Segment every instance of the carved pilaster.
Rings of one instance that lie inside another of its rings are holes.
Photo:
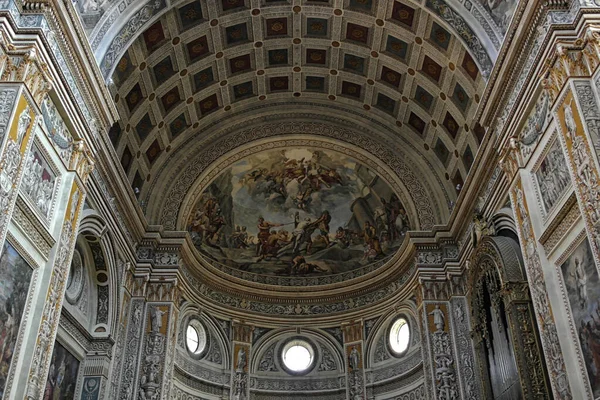
[[[554,397],[558,399],[572,399],[571,390],[567,377],[564,359],[560,345],[552,311],[546,287],[544,275],[538,250],[538,245],[535,239],[529,214],[529,210],[520,179],[518,179],[510,192],[511,202],[515,211],[516,224],[526,269],[533,306],[538,326],[542,346]]]
[[[557,115],[561,132],[560,136],[563,147],[566,151],[567,162],[570,166],[571,177],[574,183],[575,191],[580,210],[587,230],[596,265],[600,265],[600,212],[598,212],[600,205],[600,191],[598,187],[600,180],[600,172],[598,166],[598,154],[594,149],[600,144],[593,141],[600,141],[600,135],[595,124],[591,124],[595,114],[599,114],[595,96],[591,90],[591,83],[587,81],[575,81],[574,86],[576,98],[573,92],[567,91],[561,100],[557,109]],[[581,119],[580,107],[585,119]]]
[[[453,340],[450,327],[448,323],[449,319],[449,304],[445,302],[431,302],[427,301],[424,305],[423,310],[423,316],[425,323],[426,340],[423,345],[427,346],[431,364],[432,374],[433,399],[442,400],[456,400],[461,398],[457,372],[456,356],[453,349]]]
[[[476,399],[483,398],[482,394],[480,374],[475,361],[473,342],[471,339],[471,330],[469,312],[466,297],[453,297],[450,302],[452,327],[457,356],[458,373],[460,380],[463,398],[468,399]]]
[[[365,383],[366,381],[364,359],[364,350],[363,329],[362,322],[355,322],[343,326],[344,340],[344,346],[346,363],[347,379],[347,398],[351,400],[362,400],[366,398]]]
[[[230,399],[235,400],[247,400],[249,397],[249,370],[253,327],[240,322],[234,322],[232,326],[233,330],[233,345],[232,362]]]
[[[168,392],[168,383],[164,378],[166,374],[165,367],[165,361],[170,341],[171,336],[169,331],[171,326],[170,322],[173,317],[172,305],[167,303],[160,303],[152,302],[146,304],[146,311],[143,330],[144,334],[142,341],[142,351],[139,363],[136,398],[141,400],[160,399],[164,398]]]
[[[69,190],[69,197],[62,225],[59,241],[55,246],[54,255],[45,269],[49,272],[47,291],[43,301],[43,312],[28,377],[26,398],[38,400],[41,396],[50,365],[51,357],[59,322],[62,305],[66,288],[67,278],[70,267],[82,210],[86,194],[82,183],[75,178]]]
[[[0,118],[0,249],[3,244],[8,230],[8,226],[15,206],[20,184],[22,180],[27,156],[29,154],[36,126],[37,114],[37,109],[31,98],[27,94],[23,85],[0,84],[0,110],[3,114]]]

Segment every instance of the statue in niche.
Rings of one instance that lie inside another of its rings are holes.
[[[357,371],[360,367],[360,355],[355,345],[354,347],[353,345],[352,349],[349,354],[348,359],[349,365],[352,371]]]
[[[572,141],[575,136],[577,129],[572,108],[572,99],[569,103],[564,105],[564,120],[568,136]]]
[[[429,315],[433,315],[434,323],[436,327],[437,331],[443,331],[445,326],[445,317],[443,311],[438,307],[440,306],[436,304],[434,309],[429,313]]]
[[[151,314],[151,332],[154,333],[159,333],[161,328],[162,328],[162,322],[163,315],[167,313],[167,311],[163,311],[161,310],[157,307],[152,307],[150,312]]]
[[[20,115],[18,123],[17,136],[17,144],[21,145],[25,136],[25,135],[31,124],[30,109],[28,105]]]
[[[238,352],[237,358],[236,371],[244,371],[247,363],[247,356],[244,348],[242,347],[241,347]]]

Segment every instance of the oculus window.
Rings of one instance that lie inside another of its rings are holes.
[[[186,331],[186,343],[187,349],[191,355],[195,356],[199,356],[203,354],[207,346],[207,338],[206,331],[203,325],[197,319],[192,319],[188,324]]]
[[[281,354],[283,363],[288,372],[295,374],[300,374],[308,372],[314,364],[314,350],[311,344],[304,340],[298,339],[294,339],[286,344],[283,348]]]
[[[391,326],[389,332],[389,345],[392,352],[395,356],[400,356],[406,353],[408,349],[410,340],[410,328],[408,323],[405,318],[402,317],[395,320]]]

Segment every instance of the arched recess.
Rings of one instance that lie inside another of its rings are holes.
[[[276,398],[280,399],[293,398],[306,398],[335,399],[346,398],[346,387],[344,378],[346,374],[342,344],[326,332],[316,329],[283,328],[271,331],[260,338],[252,346],[249,369],[250,373],[250,398]],[[312,357],[307,369],[294,371],[284,365],[283,354],[289,347],[296,344],[309,347]]]
[[[548,382],[547,371],[540,342],[523,261],[518,243],[508,237],[493,236],[484,238],[476,249],[472,258],[468,281],[468,297],[471,309],[473,329],[472,334],[478,365],[481,373],[482,385],[488,399],[528,399],[551,398],[551,392]]]
[[[315,346],[315,365],[310,372],[303,376],[308,378],[315,377],[321,377],[325,374],[330,373],[344,373],[345,365],[343,357],[342,359],[343,350],[339,343],[332,337],[323,331],[311,329],[303,329],[300,331],[290,328],[288,329],[282,329],[273,331],[259,339],[252,349],[253,357],[251,357],[250,368],[251,374],[256,376],[261,375],[265,376],[269,374],[292,378],[282,367],[279,353],[286,341],[293,338],[303,338],[310,342],[311,345]]]
[[[416,358],[420,358],[420,343],[421,339],[419,323],[416,317],[417,313],[413,302],[407,302],[381,316],[373,328],[374,333],[369,336],[365,347],[366,353],[365,359],[367,364],[365,368],[370,368],[375,369],[388,366],[399,362],[404,364],[403,367],[408,367],[406,360],[412,361],[413,352],[418,352],[419,354],[415,354]],[[406,354],[399,357],[394,357],[390,350],[388,345],[389,333],[390,328],[394,321],[401,317],[405,318],[409,325],[410,333],[409,346]],[[404,372],[408,371],[409,367]]]
[[[90,333],[104,336],[115,335],[114,330],[117,324],[119,301],[119,284],[120,280],[116,257],[116,253],[105,221],[96,211],[87,207],[83,212],[77,241],[78,247],[84,254],[84,260],[89,267],[88,271],[90,275],[89,281],[94,288],[95,296],[95,304],[94,317],[89,328]]]
[[[178,325],[179,328],[177,338],[178,350],[185,358],[194,363],[202,364],[227,370],[230,365],[230,351],[227,336],[212,318],[195,305],[187,302],[182,308]],[[185,336],[187,327],[189,323],[193,318],[201,322],[206,331],[206,352],[200,357],[196,359],[191,358],[187,352]],[[182,358],[176,357],[176,365],[178,360]]]
[[[174,353],[173,386],[171,390],[171,396],[180,395],[184,393],[192,398],[204,398],[209,399],[224,398],[230,379],[231,352],[227,334],[215,319],[201,310],[196,304],[185,302],[181,307],[178,323],[177,344]],[[195,326],[201,325],[204,330],[206,343],[205,349],[196,354],[189,351],[186,342],[186,333],[188,325],[192,321]]]
[[[492,222],[497,236],[509,237],[513,239],[518,243],[518,235],[515,223],[513,211],[508,204],[496,212],[492,217]]]
[[[422,389],[424,381],[423,358],[420,328],[417,316],[416,306],[413,301],[406,301],[395,307],[379,318],[368,337],[365,347],[365,354],[366,368],[371,378],[367,386],[367,392],[385,398],[410,398],[407,396],[418,396]],[[400,317],[407,321],[410,332],[408,348],[402,354],[395,354],[390,347],[390,333],[392,326]]]

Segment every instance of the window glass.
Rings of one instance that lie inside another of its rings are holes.
[[[186,344],[189,352],[195,355],[201,354],[204,350],[206,346],[206,332],[203,325],[197,320],[191,320],[187,327],[186,334]]]
[[[314,352],[310,344],[301,340],[293,340],[284,347],[282,355],[283,361],[287,369],[293,372],[302,372],[307,370],[312,364]]]
[[[392,351],[398,354],[404,353],[408,349],[410,338],[410,330],[409,326],[407,322],[404,318],[400,318],[396,320],[390,329],[389,339],[389,343]]]

